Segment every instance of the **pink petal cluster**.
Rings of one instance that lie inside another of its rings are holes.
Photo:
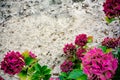
[[[103,4],[104,10],[102,11],[104,11],[107,17],[112,18],[120,16],[120,0],[105,0],[107,1]]]
[[[93,48],[95,49],[92,49],[84,55],[83,59],[82,57],[83,71],[86,72],[84,73],[88,75],[89,80],[108,80],[112,78],[115,73],[116,70],[118,66],[118,61],[117,59],[113,57],[112,53],[110,53],[104,54],[102,50],[98,48]],[[94,78],[93,76],[94,74]]]
[[[23,56],[18,52],[10,51],[12,52],[8,52],[5,56],[4,59],[1,63],[1,70],[2,70],[6,73],[11,74],[9,75],[14,75],[20,72],[24,66],[25,64]]]
[[[102,45],[107,47],[110,48],[114,48],[118,46],[118,42],[119,40],[115,38],[111,38],[107,37],[103,40]]]
[[[70,44],[66,44],[63,49],[64,53],[68,55],[69,55],[76,51],[76,49],[75,44],[74,46],[71,42]]]
[[[0,80],[5,80],[1,77],[0,75]]]
[[[52,78],[52,77],[48,80],[61,80],[58,78]]]
[[[61,66],[60,67],[63,73],[64,72],[69,72],[73,70],[73,65],[74,65],[72,61],[66,60],[61,64]]]
[[[37,56],[33,53],[30,51],[29,54],[31,58],[36,58]]]
[[[76,35],[75,44],[82,47],[86,45],[87,41],[87,35],[85,34],[79,34],[77,37]]]
[[[77,49],[76,55],[79,60],[82,60],[80,59],[84,56],[83,53],[87,51],[86,50],[82,48],[78,48],[80,49]]]

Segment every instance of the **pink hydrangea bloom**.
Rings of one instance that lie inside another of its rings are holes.
[[[10,51],[12,52],[8,52],[5,56],[4,59],[1,63],[1,70],[2,70],[6,73],[11,74],[9,75],[14,75],[20,72],[24,66],[25,64],[23,56],[18,52]]]
[[[107,1],[103,4],[104,10],[102,11],[104,11],[107,17],[111,18],[120,16],[120,0],[105,0]]]
[[[63,73],[64,72],[68,72],[73,70],[73,65],[74,65],[72,61],[66,60],[61,64],[61,66],[60,67]]]
[[[77,37],[76,35],[75,44],[82,47],[86,45],[87,41],[87,35],[85,34],[79,34]]]
[[[114,48],[118,46],[118,39],[114,38],[111,38],[107,37],[103,40],[102,44],[103,46],[107,46],[109,48]]]
[[[86,53],[82,59],[83,71],[86,72],[84,73],[88,75],[89,80],[98,80],[96,79],[103,80],[108,80],[112,78],[115,73],[116,70],[118,66],[118,61],[117,59],[113,57],[112,53],[106,53],[108,54],[103,53],[103,52],[102,50],[98,48],[93,48],[95,49],[91,49],[90,51]]]
[[[83,53],[87,51],[86,50],[82,48],[79,48],[76,53],[77,58],[78,58],[80,61],[83,56],[84,56]]]
[[[48,80],[61,80],[58,78],[52,78],[52,77]]]
[[[1,77],[0,75],[0,80],[5,80]]]
[[[75,44],[74,46],[71,42],[70,44],[66,44],[63,49],[64,53],[68,55],[73,54],[73,52],[77,51],[76,50]]]
[[[31,58],[36,58],[37,56],[33,53],[30,51],[29,54]]]

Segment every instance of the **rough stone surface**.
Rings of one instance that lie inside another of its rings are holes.
[[[81,1],[83,0],[31,0],[0,0],[0,62],[7,51],[12,50],[23,52],[25,50],[29,50],[35,53],[40,59],[39,63],[42,65],[47,65],[54,70],[52,72],[54,78],[56,76],[55,74],[60,72],[60,68],[59,67],[65,58],[63,54],[62,48],[64,47],[64,44],[74,42],[75,36],[81,33],[85,33],[94,37],[94,42],[89,46],[96,46],[107,36],[111,37],[115,37],[119,35],[119,25],[115,24],[107,25],[104,19],[103,7],[102,6],[104,0],[86,0],[82,2]],[[6,73],[5,76],[1,70],[0,72],[0,76],[4,77],[5,79],[6,80],[18,80],[17,75],[16,77],[10,76],[9,77]]]

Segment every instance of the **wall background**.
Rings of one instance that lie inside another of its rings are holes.
[[[12,50],[23,52],[25,50],[29,50],[35,53],[40,59],[39,63],[42,65],[47,65],[54,70],[52,72],[54,78],[56,76],[55,74],[60,72],[60,68],[59,67],[65,58],[63,54],[62,48],[64,47],[64,44],[74,42],[75,36],[81,33],[86,33],[84,34],[92,35],[94,38],[94,42],[89,46],[97,46],[104,38],[108,36],[111,37],[116,37],[119,33],[119,25],[114,22],[112,24],[108,25],[107,25],[105,20],[104,19],[105,16],[102,10],[103,10],[102,3],[103,5],[104,0],[86,0],[82,2],[74,2],[71,0],[0,0],[0,61],[2,60],[4,56],[7,51]],[[9,76],[8,75],[4,75],[2,71],[0,71],[0,76],[4,77],[5,79],[6,80],[19,80],[15,77]]]

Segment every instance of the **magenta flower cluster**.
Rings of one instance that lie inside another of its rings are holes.
[[[103,53],[103,52],[102,50],[98,48],[93,48],[95,49],[92,49],[88,52],[86,53],[82,59],[83,71],[86,72],[84,73],[88,75],[88,79],[91,80],[107,80],[112,79],[113,75],[114,75],[116,70],[118,66],[118,62],[116,58],[113,57],[112,53],[106,53],[108,54]],[[94,78],[93,76],[94,74]]]
[[[79,34],[77,37],[76,35],[75,44],[81,47],[85,46],[87,42],[87,35],[85,34]]]
[[[109,48],[114,48],[118,46],[119,44],[119,37],[118,39],[116,38],[112,38],[106,37],[102,42],[102,46],[105,46]]]
[[[68,60],[66,60],[61,64],[60,68],[62,71],[63,72],[69,72],[73,70],[73,66],[74,66],[73,62]]]
[[[120,16],[120,0],[105,0],[107,1],[103,4],[104,10],[102,11],[104,11],[107,17],[112,18]]]
[[[87,51],[83,48],[78,48],[80,49],[77,49],[76,55],[79,60],[81,60],[81,59],[84,55],[82,54],[86,52]]]
[[[81,60],[80,58],[83,57],[83,54],[81,54],[85,52],[85,49],[83,49],[83,46],[85,46],[87,42],[88,37],[87,36],[86,34],[79,34],[78,36],[77,34],[75,41],[75,45],[71,43],[70,44],[66,44],[63,49],[64,53],[67,55],[72,55],[76,54],[77,58],[79,58]],[[77,45],[79,47],[74,46]]]
[[[70,55],[76,51],[76,49],[75,44],[74,46],[71,42],[70,44],[66,44],[64,48],[63,49],[64,53],[68,55]]]
[[[1,63],[1,70],[2,70],[5,72],[3,73],[7,73],[11,75],[14,75],[20,72],[24,66],[25,65],[24,58],[19,52],[18,52],[10,51],[12,52],[8,52],[5,56],[4,59]]]
[[[70,44],[66,44],[63,49],[64,52],[67,56],[68,57],[67,60],[66,60],[62,63],[60,67],[63,73],[64,72],[68,72],[72,71],[74,65],[72,64],[74,64],[71,59],[74,58],[78,59],[76,60],[82,60],[80,59],[84,56],[83,53],[87,51],[82,47],[86,45],[87,41],[88,38],[86,34],[79,34],[78,36],[77,34],[75,41],[75,45],[71,43]],[[73,57],[74,54],[75,57]],[[76,46],[77,44],[77,48]]]
[[[0,80],[5,80],[1,77],[0,75]]]
[[[52,78],[52,77],[48,80],[61,80],[57,77],[58,78]]]

